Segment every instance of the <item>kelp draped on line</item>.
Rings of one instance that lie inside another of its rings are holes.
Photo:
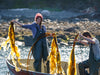
[[[9,43],[11,48],[11,51],[12,61],[15,67],[16,72],[17,71],[21,71],[20,70],[17,66],[17,62],[19,65],[23,65],[20,63],[20,51],[19,53],[18,48],[15,44],[15,39],[14,26],[13,28],[14,23],[12,22],[10,22],[9,30],[7,40],[1,44],[1,47],[7,47],[7,43]]]
[[[58,49],[57,40],[56,36],[54,36],[51,44],[51,51],[49,56],[50,58],[50,74],[60,74],[65,75],[63,68],[61,66],[61,60],[60,53]]]
[[[78,33],[75,37],[73,44],[73,47],[71,51],[70,57],[68,62],[67,75],[77,75],[76,63],[74,51],[76,41],[75,43],[75,41],[78,37],[79,34]]]

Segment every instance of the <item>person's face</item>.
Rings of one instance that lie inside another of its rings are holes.
[[[87,38],[90,38],[88,35]]]
[[[41,19],[39,16],[36,21],[39,25],[40,24],[42,20]]]

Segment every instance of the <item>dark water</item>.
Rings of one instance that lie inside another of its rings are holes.
[[[6,64],[6,60],[9,56],[10,52],[10,48],[8,51],[4,51],[2,50],[4,49],[0,50],[0,75],[7,75],[9,71]],[[89,48],[88,47],[84,47],[76,46],[75,49],[75,51],[76,63],[78,63],[84,60],[88,59],[89,52]],[[63,47],[59,46],[59,50],[61,55],[61,60],[64,61],[68,61],[70,53],[72,49],[72,47],[70,46],[61,46]],[[30,47],[26,47],[22,46],[24,47],[19,47],[20,52],[21,54],[21,58],[26,58],[27,60],[28,53],[30,49]]]

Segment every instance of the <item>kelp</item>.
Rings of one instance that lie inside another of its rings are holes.
[[[20,70],[17,66],[17,61],[19,65],[23,65],[20,63],[20,51],[19,53],[18,48],[15,44],[15,39],[14,26],[13,28],[14,23],[12,22],[10,22],[9,30],[7,40],[1,44],[1,47],[6,47],[7,49],[7,45],[9,42],[11,49],[11,51],[12,61],[15,67],[16,72],[17,71],[21,71]]]
[[[65,73],[61,65],[61,60],[60,53],[58,49],[57,40],[55,36],[54,40],[55,38],[56,48],[57,46],[56,57],[56,73],[58,74],[65,75]]]
[[[68,62],[67,75],[77,75],[77,73],[76,64],[74,51],[76,41],[75,43],[75,41],[78,37],[79,34],[78,33],[75,37],[73,44],[73,47],[71,51],[70,57]]]
[[[2,46],[3,47],[5,52],[8,48],[7,47],[7,42],[8,44],[10,40],[7,36],[7,40],[6,41],[1,43],[0,51]]]
[[[61,66],[61,60],[60,53],[58,49],[57,40],[56,36],[54,36],[52,41],[51,46],[50,59],[50,74],[60,74],[65,75],[64,71]]]
[[[61,61],[60,63],[61,60],[60,53],[58,49],[57,41],[55,33],[52,33],[53,39],[51,45],[51,52],[49,54],[47,61],[50,60],[50,65],[49,63],[50,67],[50,74],[56,74],[54,73],[61,74],[65,75],[65,74],[61,66]],[[33,49],[35,45],[39,40],[45,37],[51,36],[51,33],[45,33],[39,36],[39,37],[35,42],[35,43],[34,42],[28,54],[27,63],[27,64],[28,65],[30,61],[28,60],[31,59],[31,55],[32,47]],[[28,70],[28,66],[27,66],[27,70]]]
[[[56,73],[56,54],[57,46],[55,40],[56,40],[55,37],[54,37],[51,44],[51,51],[49,55],[50,59],[50,74],[52,74]]]
[[[42,34],[41,34],[38,38],[33,44],[30,49],[29,54],[28,52],[27,64],[27,69],[28,71],[28,67],[30,60],[28,59],[31,59],[31,54],[32,50],[37,42],[41,39],[45,37],[51,36],[51,33],[44,33]],[[56,33],[52,33],[52,36],[56,35],[54,34]]]

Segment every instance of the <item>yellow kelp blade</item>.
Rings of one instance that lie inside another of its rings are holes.
[[[60,53],[58,49],[57,40],[57,39],[55,35],[54,39],[56,46],[57,50],[56,48],[56,74],[66,75],[65,74],[65,73],[61,65],[61,60]]]
[[[12,61],[15,67],[15,69],[17,72],[21,70],[17,67],[17,63],[14,58],[16,57],[14,57],[14,53],[15,52],[11,51],[12,59]]]
[[[22,64],[20,63],[20,52],[18,51],[18,47],[15,45],[15,34],[14,34],[14,28],[13,25],[14,23],[13,22],[10,22],[10,26],[9,27],[8,37],[7,37],[7,40],[1,44],[1,47],[5,47],[6,48],[7,47],[7,43],[10,43],[10,47],[11,47],[11,56],[12,56],[12,61],[15,67],[15,69],[16,71],[20,71],[20,69],[17,67],[17,61],[20,66]],[[15,60],[15,59],[17,59]],[[18,60],[16,61],[16,60]]]
[[[56,52],[57,48],[54,37],[51,44],[51,46],[50,59],[50,74],[52,74],[56,73]]]
[[[10,41],[9,37],[8,36],[6,41],[1,43],[0,51],[2,46],[3,47],[5,52],[7,49],[7,43],[11,42]]]
[[[11,53],[12,57],[12,61],[15,66],[15,70],[18,71],[20,71],[16,65],[17,62],[18,60],[18,62],[21,66],[20,59],[20,52],[18,52],[18,48],[15,44],[15,36],[13,24],[15,23],[11,22],[9,28],[8,36],[9,36],[10,41]],[[13,60],[16,58],[17,60],[17,61]],[[15,54],[15,58],[14,56]]]
[[[74,49],[75,45],[75,41],[77,38],[79,34],[78,33],[75,37],[72,50],[71,51],[70,58],[68,64],[67,75],[77,75],[76,63],[75,58]]]
[[[60,54],[58,49],[57,40],[56,36],[54,36],[52,41],[51,46],[50,59],[50,74],[60,74],[65,75],[65,74],[61,66],[61,59]]]
[[[76,64],[75,59],[74,50],[73,48],[70,55],[70,59],[68,63],[67,75],[77,75],[76,68]]]
[[[56,53],[56,66],[57,64],[56,73],[58,74],[65,75],[65,73],[61,65],[61,59],[59,51]]]

